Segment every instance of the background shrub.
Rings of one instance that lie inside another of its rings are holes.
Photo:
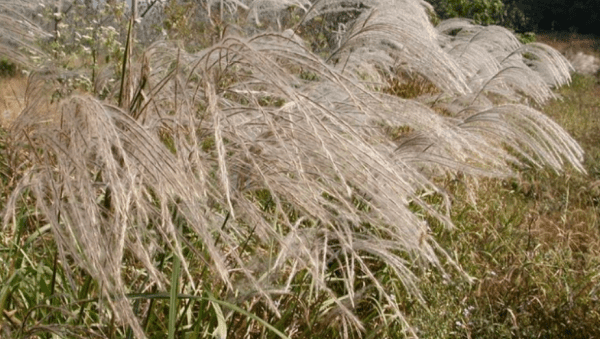
[[[0,77],[12,77],[16,75],[17,73],[17,65],[13,62],[12,62],[5,58],[0,58]]]
[[[447,18],[460,17],[470,18],[481,24],[499,24],[514,29],[519,32],[534,31],[567,31],[600,35],[600,0],[577,0],[573,1],[559,0],[478,0],[471,1],[463,0],[428,0],[435,8],[439,16],[443,19]]]
[[[476,23],[485,25],[496,24],[503,22],[505,10],[505,5],[502,0],[430,0],[429,2],[433,5],[437,13],[442,19],[455,18],[457,17],[473,19]]]

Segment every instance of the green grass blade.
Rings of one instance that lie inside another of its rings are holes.
[[[249,312],[243,309],[238,306],[225,301],[218,300],[211,296],[207,297],[202,297],[190,295],[183,294],[179,294],[175,297],[182,299],[188,299],[205,300],[223,306],[250,318],[256,321],[271,331],[279,337],[283,339],[290,339],[289,337],[269,323],[256,315]],[[153,294],[129,294],[128,297],[132,299],[144,298],[151,299],[163,299],[170,298],[172,301],[172,295],[168,295],[164,293],[157,293]]]
[[[220,307],[217,303],[213,302],[211,302],[211,304],[214,310],[217,317],[217,321],[218,323],[217,328],[215,332],[215,336],[219,339],[225,339],[227,336],[227,327],[224,315]]]
[[[173,263],[173,269],[171,281],[171,286],[169,298],[170,300],[169,312],[168,335],[168,339],[175,339],[175,328],[177,318],[178,290],[178,285],[179,281],[181,264],[178,256],[174,254]]]

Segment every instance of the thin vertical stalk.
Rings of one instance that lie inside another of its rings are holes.
[[[178,295],[179,282],[180,274],[181,264],[179,256],[175,253],[173,253],[173,267],[171,281],[169,311],[168,336],[169,339],[175,339],[175,330],[177,317]]]
[[[130,104],[128,102],[124,102],[124,98],[125,82],[129,82],[129,78],[127,72],[130,72],[130,60],[133,49],[132,47],[135,39],[135,27],[137,11],[137,0],[132,0],[131,15],[129,24],[125,50],[123,58],[122,72],[118,104],[121,107],[127,106]],[[130,85],[129,83],[126,85]]]

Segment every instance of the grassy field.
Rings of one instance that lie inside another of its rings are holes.
[[[568,86],[568,68],[561,55],[540,45],[523,45],[510,31],[451,20],[433,27],[431,14],[417,1],[407,1],[402,10],[377,11],[384,1],[373,1],[372,7],[336,8],[319,2],[307,13],[296,7],[238,9],[235,0],[210,8],[172,2],[162,10],[159,25],[141,26],[137,41],[127,27],[139,24],[114,3],[92,13],[83,5],[60,15],[31,3],[55,30],[53,40],[42,40],[26,76],[13,75],[0,78],[0,205],[3,221],[0,237],[0,338],[436,338],[598,338],[600,318],[600,81],[592,76],[574,75]],[[560,50],[577,49],[597,54],[593,40],[543,36],[539,38]],[[550,84],[558,84],[554,100]]]
[[[447,268],[449,276],[445,278],[435,273],[426,272],[419,286],[424,292],[428,307],[424,308],[417,304],[408,310],[414,324],[426,338],[598,338],[600,334],[597,325],[600,321],[600,297],[598,288],[600,281],[600,133],[600,86],[596,77],[575,75],[573,83],[558,90],[563,99],[553,101],[543,108],[545,112],[568,130],[586,150],[586,175],[571,170],[561,173],[535,168],[522,170],[515,178],[500,180],[495,179],[471,180],[458,177],[444,180],[443,184],[453,197],[452,218],[458,228],[449,231],[442,227],[431,227],[436,239],[461,266],[470,279],[463,278],[451,267]]]

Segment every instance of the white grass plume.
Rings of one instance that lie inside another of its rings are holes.
[[[472,94],[466,97],[472,105],[476,99],[483,99],[481,94],[491,93],[502,97],[509,101],[518,102],[524,98],[532,98],[536,104],[541,104],[554,97],[551,88],[569,83],[572,68],[567,60],[555,50],[545,45],[537,43],[522,45],[512,33],[503,27],[474,25],[469,20],[451,19],[443,22],[436,27],[440,35],[440,41],[445,50],[457,61],[466,77]]]
[[[46,59],[45,53],[36,45],[37,39],[45,38],[49,38],[51,35],[44,31],[36,22],[36,17],[32,18],[31,14],[37,12],[37,9],[44,4],[44,1],[25,0],[16,2],[12,1],[0,0],[0,35],[0,55],[20,64],[21,66],[32,67],[42,59]]]
[[[391,67],[396,66],[408,71],[419,73],[444,91],[463,94],[468,92],[463,74],[454,61],[445,54],[438,44],[436,31],[431,24],[425,7],[421,1],[370,1],[371,8],[365,11],[354,21],[349,24],[349,28],[342,38],[339,48],[332,52],[331,58],[337,61],[340,69],[359,70],[369,69],[367,65],[376,65],[379,69],[389,73]]]

